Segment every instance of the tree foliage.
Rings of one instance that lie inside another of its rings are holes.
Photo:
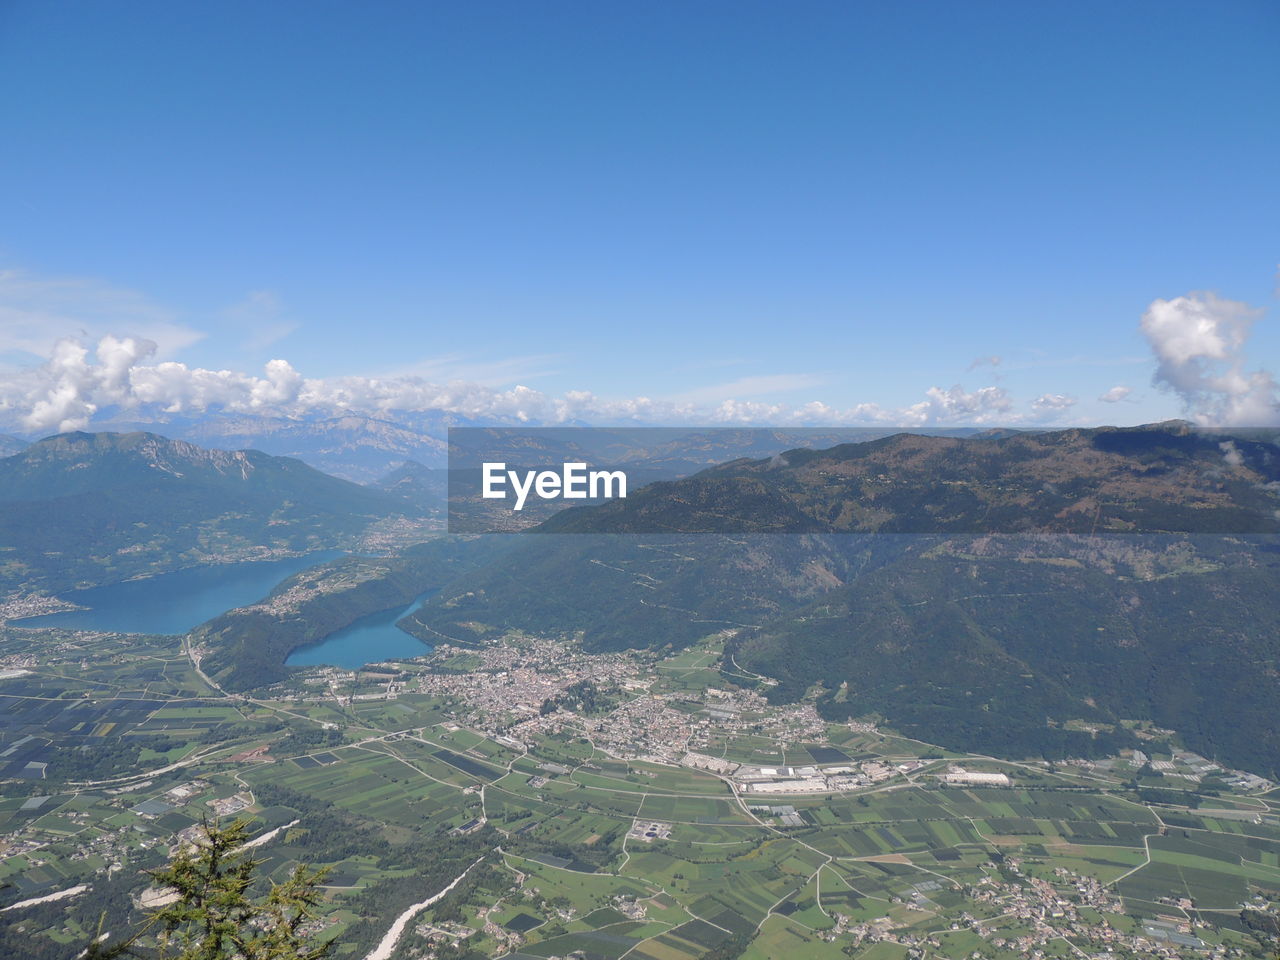
[[[203,823],[203,842],[183,848],[167,866],[149,872],[157,888],[176,894],[176,899],[154,910],[144,925],[127,939],[113,944],[95,943],[85,955],[92,960],[113,960],[124,957],[149,957],[166,960],[321,960],[329,955],[331,941],[318,941],[308,929],[323,895],[320,886],[328,870],[298,865],[284,883],[270,883],[264,894],[254,890],[262,884],[257,870],[263,862],[246,849],[250,821],[239,819],[224,827]]]

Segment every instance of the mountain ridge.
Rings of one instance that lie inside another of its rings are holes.
[[[1222,722],[1186,721],[1192,748],[1264,774],[1280,768],[1280,740],[1259,731],[1280,707],[1280,628],[1273,615],[1280,584],[1280,545],[1275,508],[1280,449],[1268,441],[1204,432],[1176,423],[956,440],[903,435],[840,447],[723,464],[685,479],[654,484],[621,501],[563,511],[519,539],[518,547],[455,582],[402,623],[420,635],[487,643],[509,630],[552,631],[579,638],[590,650],[681,647],[709,634],[730,631],[729,653],[742,668],[778,679],[770,697],[791,701],[812,696],[829,718],[871,714],[929,741],[1009,757],[1082,755],[1101,747],[1102,728],[1121,738],[1127,720],[1171,723],[1182,704],[1195,713],[1217,708]],[[852,500],[869,489],[881,521],[859,529]],[[916,516],[930,521],[912,527],[891,521]],[[1117,636],[1128,645],[1119,656],[1110,643]],[[970,594],[1004,599],[978,602]]]
[[[1269,442],[1201,434],[1178,421],[1135,428],[1093,428],[968,438],[938,437],[907,433],[821,450],[793,449],[765,459],[731,461],[666,484],[651,484],[624,500],[559,513],[537,529],[543,532],[808,532],[913,533],[1054,532],[1280,532],[1280,448]]]
[[[150,433],[73,433],[44,438],[0,463],[0,582],[13,590],[59,591],[210,562],[306,552],[351,543],[375,521],[413,512],[402,500],[320,472],[299,460],[252,451],[210,450]]]

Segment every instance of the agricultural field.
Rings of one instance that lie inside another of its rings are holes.
[[[576,658],[525,637],[510,664],[498,654],[441,650],[441,673],[427,659],[365,678],[313,667],[266,696],[229,695],[204,680],[180,638],[48,636],[37,646],[27,631],[0,633],[0,653],[32,665],[0,682],[0,834],[4,916],[50,956],[74,956],[104,914],[127,924],[142,917],[146,875],[205,820],[249,819],[263,878],[281,881],[298,862],[329,867],[319,935],[336,938],[335,957],[360,960],[409,907],[462,876],[447,898],[414,913],[395,949],[395,958],[480,957],[675,960],[702,957],[1019,957],[1038,949],[1047,957],[1111,951],[1118,958],[1171,950],[1261,957],[1265,937],[1250,928],[1280,894],[1280,801],[1275,790],[1231,791],[1218,776],[1197,793],[1175,778],[1181,762],[1122,757],[1099,764],[1010,763],[953,754],[866,724],[828,724],[800,707],[776,708],[720,670],[720,645],[714,638],[662,660]],[[549,704],[566,688],[581,702],[584,676],[600,678],[607,714],[557,707],[520,712],[502,684],[534,685]]]

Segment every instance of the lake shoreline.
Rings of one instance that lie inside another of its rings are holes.
[[[50,612],[8,620],[5,625],[24,630],[63,629],[141,635],[182,635],[229,610],[260,601],[291,576],[347,555],[341,550],[324,550],[281,558],[216,562],[69,592],[50,598],[60,608]]]

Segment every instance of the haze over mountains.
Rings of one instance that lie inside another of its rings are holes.
[[[563,512],[543,528],[554,532],[852,532],[911,533],[1280,532],[1280,451],[1273,442],[1201,433],[1180,421],[1134,429],[1077,429],[1029,434],[991,434],[965,439],[906,434],[819,450],[793,450],[770,458],[726,463],[670,484],[656,484],[631,497],[587,510]]]
[[[224,420],[174,421],[170,426],[217,441],[212,448],[146,431],[61,434],[28,444],[17,438],[2,438],[9,455],[0,458],[0,500],[6,503],[0,522],[0,582],[8,589],[66,590],[198,564],[353,544],[372,523],[406,517],[421,520],[440,516],[447,487],[442,440],[425,431],[442,432],[456,421],[427,416],[409,427],[354,416],[313,422],[242,417]],[[637,477],[683,475],[740,450],[778,450],[794,442],[816,442],[801,431],[727,431],[724,438],[697,438],[681,449],[679,440],[688,430],[561,431],[518,449],[503,439],[507,456],[536,450],[539,455],[627,460]],[[308,461],[255,449],[226,449],[240,441],[303,455]],[[495,434],[475,430],[486,446],[471,451],[472,458],[492,452]],[[315,464],[343,466],[346,479],[324,473]],[[469,462],[466,452],[454,452],[459,462]],[[435,467],[422,464],[414,456],[429,458]]]
[[[227,450],[255,449],[273,455],[295,457],[326,473],[361,483],[374,481],[408,459],[432,466],[444,466],[447,445],[442,438],[449,426],[469,423],[465,418],[448,415],[426,418],[379,418],[356,413],[331,417],[289,418],[274,416],[233,415],[187,418],[177,416],[158,421],[123,419],[106,421],[105,429],[111,432],[153,432],[206,447]]]
[[[525,446],[532,441],[539,450],[601,463],[651,464],[661,477],[682,476],[737,457],[758,457],[797,447],[825,448],[840,443],[886,436],[898,431],[896,427],[712,429],[621,426],[600,426],[584,431],[581,423],[540,428],[535,421],[490,416],[474,418],[442,410],[389,412],[381,415],[355,413],[291,417],[247,414],[138,416],[137,411],[106,412],[94,422],[93,432],[121,433],[148,432],[221,450],[255,449],[273,455],[295,457],[324,472],[361,483],[373,483],[408,461],[441,470],[452,460],[461,467],[482,459],[509,457],[521,452],[509,439],[518,432]],[[0,456],[10,455],[47,434],[37,433],[25,436],[0,435]],[[916,431],[932,435],[970,436],[976,428],[936,428]],[[449,448],[450,428],[469,428],[470,437]]]
[[[0,582],[8,587],[56,592],[206,563],[304,552],[350,543],[376,521],[411,511],[405,505],[381,492],[324,474],[300,461],[257,452],[209,450],[153,434],[70,433],[47,438],[0,462]]]
[[[1079,430],[958,440],[906,436],[720,466],[676,482],[654,484],[626,500],[560,512],[512,550],[446,588],[405,623],[419,635],[485,642],[511,629],[576,633],[590,649],[680,646],[717,629],[736,631],[730,646],[736,667],[780,680],[769,695],[784,700],[815,694],[821,711],[835,719],[872,713],[924,740],[1005,755],[1071,755],[1115,748],[1125,718],[1182,726],[1195,747],[1257,769],[1275,769],[1280,745],[1269,718],[1279,707],[1277,618],[1280,451],[1269,441],[1204,435],[1172,422],[1133,430]]]
[[[635,438],[590,430],[590,450],[570,436],[534,440],[526,452],[624,459],[638,470],[684,472],[728,450],[758,453],[640,489],[623,501],[562,511],[529,535],[439,541],[428,550],[407,553],[355,593],[324,608],[325,625],[335,628],[384,596],[399,602],[428,585],[440,593],[401,625],[429,642],[489,643],[514,630],[578,637],[588,649],[677,648],[712,633],[729,632],[726,683],[768,677],[768,695],[779,702],[809,697],[832,719],[876,714],[896,729],[932,742],[1011,757],[1103,754],[1133,741],[1122,721],[1143,720],[1178,729],[1196,750],[1265,774],[1280,768],[1280,738],[1272,719],[1280,708],[1280,610],[1280,450],[1269,433],[1205,434],[1176,422],[1136,428],[929,437],[905,434],[820,449],[779,449],[788,432]],[[439,504],[443,472],[407,462],[366,487],[327,475],[297,460],[255,452],[210,450],[151,434],[72,434],[46,439],[0,461],[0,574],[6,591],[56,592],[211,561],[356,546],[371,527],[395,518],[420,520]],[[290,648],[317,636],[314,629],[281,630],[268,615],[225,619],[206,631],[220,675],[242,690],[279,678]]]

